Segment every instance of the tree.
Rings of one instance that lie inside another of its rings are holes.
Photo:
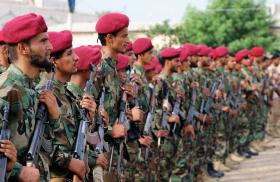
[[[171,45],[179,43],[178,38],[178,30],[176,28],[172,28],[168,20],[164,20],[162,24],[157,24],[151,27],[147,34],[149,37],[164,36],[164,38],[166,43],[167,44],[161,47],[164,47],[171,46]]]
[[[188,7],[181,23],[177,28],[167,31],[171,32],[178,37],[179,42],[182,44],[187,42],[191,42],[197,44],[206,44],[213,47],[223,45],[229,47],[231,52],[235,52],[238,50],[246,48],[248,49],[257,46],[264,46],[268,51],[272,51],[278,48],[279,44],[275,35],[270,31],[274,23],[269,15],[264,1],[250,0],[212,0],[205,11],[199,11],[192,7]]]

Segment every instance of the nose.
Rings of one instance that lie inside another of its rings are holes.
[[[49,40],[48,41],[47,46],[48,44],[48,50],[52,51],[53,49],[53,47]]]

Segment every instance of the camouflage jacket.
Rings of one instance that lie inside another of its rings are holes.
[[[39,93],[35,90],[35,86],[34,84],[36,79],[31,79],[18,68],[15,64],[11,64],[7,71],[0,75],[0,98],[10,103],[9,123],[8,126],[11,132],[11,141],[15,144],[17,151],[18,161],[12,171],[10,178],[11,180],[15,180],[18,176],[22,167],[22,166],[26,164],[26,154],[34,131],[35,123],[35,116],[38,103],[37,97]],[[43,169],[43,167],[39,166],[41,176],[41,180],[48,178],[42,174],[48,169]],[[49,127],[55,127],[56,121],[49,119]],[[0,106],[1,110],[6,103],[1,101]]]
[[[109,121],[111,126],[114,124],[117,119],[118,115],[119,100],[120,100],[122,93],[120,85],[120,81],[117,75],[116,66],[117,62],[108,56],[107,55],[103,55],[102,59],[98,66],[97,67],[97,75],[95,83],[95,88],[96,86],[97,93],[101,93],[102,87],[104,86],[106,90],[105,94],[104,107],[109,116],[110,121]],[[110,132],[112,128],[108,127],[108,132]]]
[[[67,86],[67,90],[72,97],[71,96],[72,102],[74,102],[76,104],[76,108],[78,109],[80,108],[79,104],[82,99],[84,92],[83,90],[79,88],[76,84],[69,82],[68,82]],[[91,149],[87,151],[88,153],[88,160],[87,158],[88,165],[91,169],[92,168],[95,166],[96,159],[96,155],[94,151],[94,149]],[[94,129],[94,118],[93,118],[89,120],[91,120],[91,122],[88,127],[88,131],[93,131]]]
[[[54,150],[52,156],[52,163],[50,166],[51,174],[51,178],[60,177],[64,178],[71,179],[73,174],[68,169],[69,164],[72,158],[73,153],[79,125],[78,120],[77,109],[72,101],[70,96],[66,89],[66,85],[59,81],[55,79],[54,84],[53,92],[57,100],[60,111],[59,127],[53,129],[51,133],[51,137],[54,145]]]
[[[4,73],[3,72],[7,70],[7,68],[1,65],[0,66],[0,74]]]

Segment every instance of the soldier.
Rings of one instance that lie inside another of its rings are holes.
[[[46,163],[49,157],[40,152],[40,160],[39,165],[40,171],[34,167],[26,167],[26,154],[29,147],[30,141],[34,131],[35,123],[35,115],[38,101],[46,104],[49,113],[48,117],[50,126],[55,126],[59,117],[59,112],[57,103],[55,98],[50,91],[43,91],[39,97],[35,89],[34,80],[38,79],[40,71],[45,69],[45,66],[49,63],[48,60],[52,47],[48,39],[47,30],[47,26],[42,16],[31,13],[25,15],[16,17],[4,25],[3,30],[3,34],[4,40],[8,47],[9,57],[12,63],[6,71],[1,76],[1,82],[0,97],[4,100],[10,102],[9,125],[8,127],[11,131],[11,140],[15,144],[17,151],[17,162],[11,172],[9,180],[14,181],[43,181],[48,181],[48,164]]]
[[[78,110],[76,107],[75,102],[72,102],[71,97],[67,91],[66,86],[67,81],[70,79],[71,75],[77,71],[76,65],[78,58],[74,52],[72,48],[72,33],[69,31],[62,31],[60,32],[49,32],[49,39],[53,46],[53,49],[51,53],[51,59],[54,64],[56,68],[55,78],[54,85],[54,94],[59,104],[60,113],[61,113],[59,120],[59,127],[54,128],[51,135],[54,147],[53,153],[51,154],[52,158],[52,162],[50,166],[51,176],[51,181],[57,181],[73,179],[73,175],[77,175],[81,181],[85,176],[87,167],[85,161],[74,158],[73,155],[77,133],[79,127],[78,116],[79,118]],[[81,101],[80,106],[88,110],[89,116],[91,118],[93,118],[95,113],[96,107],[95,103],[90,95],[85,95]]]
[[[148,83],[151,84],[153,80],[153,78],[157,75],[156,70],[157,66],[160,65],[159,60],[156,56],[153,56],[152,60],[149,64],[145,65],[144,69],[145,71],[145,76]]]
[[[172,87],[173,81],[172,74],[177,71],[177,67],[180,65],[179,62],[180,51],[174,48],[166,48],[160,52],[161,60],[161,64],[163,65],[163,69],[158,76],[160,83],[157,95],[157,99],[155,119],[156,129],[156,135],[158,138],[159,156],[159,180],[164,181],[168,180],[172,172],[175,162],[173,158],[175,156],[178,143],[177,137],[177,133],[172,130],[175,124],[179,127],[180,119],[179,113],[175,114],[171,114],[172,112],[172,104],[174,105],[177,95],[176,90]],[[182,103],[185,98],[184,94],[178,92],[178,96],[182,98]]]
[[[257,81],[256,80],[257,89],[259,93],[259,97],[257,105],[258,109],[261,109],[256,112],[257,116],[256,120],[255,121],[255,126],[254,137],[255,141],[251,144],[253,145],[258,148],[258,149],[263,150],[273,147],[273,146],[268,143],[265,139],[265,128],[267,119],[268,111],[269,111],[267,103],[263,103],[264,100],[260,98],[263,96],[262,90],[263,84],[263,79],[265,74],[261,67],[262,62],[265,55],[265,50],[261,47],[255,47],[250,50],[251,59],[252,57],[254,64],[252,70],[251,68],[254,77]]]
[[[133,65],[136,60],[136,57],[133,51],[132,46],[132,42],[128,42],[128,46],[127,44],[126,50],[124,54],[130,57],[130,65]]]
[[[273,100],[273,105],[271,110],[271,114],[268,121],[267,126],[267,130],[268,134],[274,137],[280,137],[279,122],[279,115],[280,99],[278,95],[277,97],[277,89],[279,85],[279,81],[280,75],[279,69],[280,51],[278,50],[279,51],[275,51],[271,59],[272,59],[272,63],[268,69],[270,79],[271,79],[272,84],[275,91],[274,91],[272,96],[274,101]]]
[[[0,74],[2,73],[9,67],[10,63],[8,57],[8,48],[4,41],[3,37],[3,33],[1,29],[0,32]]]
[[[67,89],[71,94],[72,102],[76,102],[77,108],[80,108],[79,104],[81,100],[85,97],[84,89],[86,85],[86,83],[90,78],[90,73],[89,69],[91,64],[97,65],[101,59],[101,55],[100,48],[93,47],[89,46],[81,46],[74,49],[74,52],[78,55],[77,70],[71,77],[70,81],[67,85]],[[86,159],[91,172],[89,173],[91,174],[95,166],[100,166],[104,169],[106,169],[108,165],[108,161],[103,153],[95,154],[95,149],[96,143],[88,139],[89,145],[88,152],[87,150],[88,155],[88,159]],[[99,112],[103,120],[105,128],[109,123],[109,117],[105,110],[100,110]],[[89,132],[91,133],[95,131],[96,124],[92,121],[96,120],[93,118],[88,118],[91,122],[88,128]],[[89,177],[91,182],[92,177]]]
[[[100,86],[105,87],[106,89],[104,105],[104,109],[108,112],[109,116],[109,125],[105,135],[106,140],[111,144],[111,155],[113,160],[110,161],[109,169],[113,169],[113,164],[117,156],[113,153],[118,146],[116,141],[124,138],[127,134],[127,129],[124,124],[126,121],[117,120],[119,116],[118,105],[122,99],[121,97],[124,93],[134,97],[133,92],[133,84],[125,84],[121,86],[121,81],[118,79],[116,70],[117,60],[117,55],[120,53],[124,53],[128,44],[128,31],[129,19],[126,15],[118,13],[109,13],[102,16],[97,22],[95,28],[102,46],[102,58],[100,63],[98,67],[96,86],[101,91]],[[132,111],[132,118],[141,118],[141,110],[134,107],[134,111]],[[123,158],[122,153],[119,157]],[[118,174],[120,178],[123,175]]]

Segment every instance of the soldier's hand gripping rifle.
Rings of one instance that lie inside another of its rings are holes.
[[[128,126],[126,114],[127,108],[127,94],[124,90],[123,93],[121,100],[119,110],[120,108],[120,111],[117,123],[119,124],[123,124],[124,126]],[[119,145],[119,154],[117,162],[117,172],[119,177],[120,177],[122,172],[121,169],[121,164],[123,157],[123,153],[124,145],[126,145],[126,137],[125,139],[118,141]],[[114,148],[116,146],[112,145],[111,149],[111,153],[109,165],[109,173],[111,173],[112,167],[113,158]],[[126,77],[125,84],[128,84],[130,81],[131,70],[129,67],[129,71]]]
[[[34,167],[38,165],[38,157],[43,141],[43,136],[45,128],[45,127],[48,123],[47,116],[48,118],[48,113],[47,106],[43,103],[39,102],[38,107],[35,117],[35,122],[36,124],[32,140],[28,152],[26,156],[26,165],[30,167]],[[52,90],[55,77],[55,69],[53,64],[52,67],[52,71],[50,80],[48,80],[45,90]],[[51,152],[52,148],[52,146],[48,146],[43,149],[47,148],[48,152]],[[45,145],[50,145],[46,143],[45,143]]]
[[[86,147],[86,138],[88,130],[88,125],[90,121],[88,118],[88,113],[87,109],[83,108],[80,108],[79,111],[80,122],[79,125],[78,133],[77,137],[74,151],[73,156],[75,159],[84,160],[84,158]],[[92,93],[93,86],[94,82],[94,65],[92,64],[90,64],[90,78],[86,83],[86,85],[84,89],[85,94],[87,94],[91,95]],[[79,177],[76,175],[74,175],[73,178],[73,182],[78,181],[79,181]]]
[[[210,94],[210,98],[209,96],[203,108],[202,109],[202,113],[205,114],[209,114],[210,112],[210,110],[214,102],[215,98],[216,92],[221,86],[223,82],[221,78],[219,79],[215,82],[211,88]]]
[[[98,127],[98,131],[99,139],[100,142],[96,145],[95,151],[97,154],[101,154],[103,153],[104,143],[104,123],[103,118],[101,114],[99,114],[97,119],[96,123]],[[98,181],[103,182],[103,168],[100,166],[96,166],[93,171],[93,177],[94,181]],[[98,111],[104,110],[104,105],[105,91],[105,87],[103,87],[102,93],[100,97],[99,102]]]
[[[165,96],[163,100],[162,107],[162,113],[161,124],[160,129],[162,130],[166,130],[170,131],[170,127],[167,121],[168,112],[169,100],[168,102],[169,96],[169,90],[168,86],[166,82],[162,80],[163,86],[163,91]],[[158,137],[158,147],[160,147],[161,143],[161,137]]]
[[[150,135],[151,127],[153,119],[154,110],[155,104],[155,90],[156,92],[155,85],[152,89],[152,93],[150,97],[150,107],[149,111],[147,115],[146,121],[144,126],[143,135],[148,136]],[[146,147],[145,154],[145,161],[147,161],[148,157],[149,149],[150,148]]]
[[[3,118],[2,123],[2,127],[0,135],[0,142],[4,140],[10,140],[10,130],[8,128],[8,117],[10,109],[10,105],[11,104],[7,103],[4,108]],[[6,171],[7,163],[8,159],[7,158],[4,154],[5,153],[0,153],[0,182],[3,182],[8,181],[6,177]]]

